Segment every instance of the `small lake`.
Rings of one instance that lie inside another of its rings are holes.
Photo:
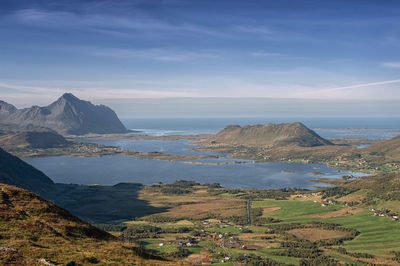
[[[57,157],[29,158],[24,160],[42,171],[58,183],[95,184],[112,185],[122,182],[137,182],[145,184],[152,184],[157,182],[170,183],[181,179],[192,180],[202,183],[219,183],[226,188],[247,188],[272,189],[289,187],[304,188],[312,188],[312,186],[329,186],[325,184],[313,183],[309,181],[319,177],[332,178],[339,178],[343,175],[350,175],[361,176],[365,174],[346,172],[339,172],[338,169],[329,168],[325,165],[317,164],[306,164],[275,162],[259,163],[252,163],[251,161],[234,159],[224,157],[216,159],[197,160],[209,163],[222,163],[220,164],[191,164],[181,161],[165,161],[150,159],[145,159],[128,156],[119,156],[87,157],[71,157],[63,156]],[[117,146],[126,149],[144,152],[158,151],[170,154],[189,155],[202,155],[215,153],[190,151],[191,146],[187,140],[169,141],[147,140],[101,140],[95,141],[91,140],[91,142]],[[321,172],[325,175],[314,175],[310,172]],[[243,163],[231,163],[235,161]]]

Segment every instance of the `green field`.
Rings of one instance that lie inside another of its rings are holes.
[[[391,251],[400,251],[400,223],[392,221],[390,218],[374,216],[371,212],[367,211],[347,216],[332,218],[316,218],[307,216],[337,210],[342,206],[330,206],[322,207],[320,203],[315,203],[311,201],[287,200],[276,200],[264,199],[266,200],[252,202],[252,207],[263,208],[280,207],[280,209],[264,215],[282,220],[282,223],[304,223],[312,221],[328,223],[339,223],[342,227],[355,229],[361,233],[352,240],[344,242],[341,246],[350,252],[368,253],[377,255],[381,254],[387,257]],[[352,260],[345,257],[334,254],[329,254],[336,258],[343,257],[346,262],[350,263]]]
[[[338,223],[344,226],[357,229],[360,233],[354,240],[345,242],[344,246],[347,250],[357,252],[365,252],[374,254],[387,253],[390,251],[400,251],[400,222],[394,222],[389,218],[373,216],[369,211],[351,216],[327,219],[324,221],[329,222]]]
[[[151,207],[166,208],[167,212],[161,212],[155,216],[146,216],[124,224],[128,228],[118,234],[132,236],[143,248],[156,254],[172,258],[182,259],[192,264],[199,264],[205,257],[216,263],[227,265],[231,263],[252,263],[262,260],[290,265],[297,265],[307,263],[311,265],[321,265],[327,261],[334,265],[338,263],[357,265],[368,263],[379,264],[394,264],[392,251],[400,251],[400,223],[393,221],[388,217],[376,217],[368,209],[372,204],[348,203],[368,196],[369,190],[338,189],[330,191],[329,195],[317,190],[312,196],[309,191],[302,192],[268,191],[229,190],[222,188],[209,190],[207,186],[188,186],[191,192],[182,195],[162,193],[158,187],[145,188],[139,192],[140,198],[147,201]],[[252,225],[247,226],[246,199],[252,197],[251,204]],[[130,232],[140,232],[140,237],[136,236]],[[378,199],[373,206],[375,209],[380,201]],[[187,241],[194,241],[190,246],[186,245]],[[388,200],[387,204],[396,202]]]
[[[160,247],[159,244],[165,242],[158,240],[145,240],[140,242],[143,248],[152,252],[156,254],[168,253],[176,251],[178,247],[178,245],[174,244],[165,244],[165,245]]]
[[[280,207],[281,209],[272,212],[263,216],[277,218],[285,221],[286,222],[301,222],[306,221],[317,220],[317,218],[308,217],[306,216],[327,212],[338,210],[343,207],[339,205],[330,205],[323,207],[320,202],[316,203],[312,201],[288,200],[280,200],[264,199],[262,200],[252,201],[252,208],[267,208]]]

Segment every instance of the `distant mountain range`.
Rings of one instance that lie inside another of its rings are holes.
[[[214,136],[207,140],[208,143],[213,144],[244,145],[252,146],[279,145],[281,146],[293,144],[304,147],[309,147],[327,145],[334,145],[331,142],[321,137],[302,123],[297,122],[295,123],[271,124],[247,126],[242,127],[237,125],[228,126],[224,129]]]
[[[19,109],[12,105],[0,100],[0,123],[5,124],[10,124],[20,129],[33,130],[40,128],[45,128],[53,130],[63,135],[81,135],[89,133],[107,134],[116,133],[125,133],[129,132],[121,122],[114,111],[108,107],[103,105],[95,105],[88,101],[81,100],[70,93],[66,93],[57,100],[51,104],[45,107],[33,106],[29,108]]]

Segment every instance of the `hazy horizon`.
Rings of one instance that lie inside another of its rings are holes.
[[[203,118],[212,117],[225,118],[268,117],[297,117],[301,118],[308,117],[400,117],[398,104],[398,100],[381,100],[377,101],[367,100],[333,100],[327,99],[323,100],[307,99],[258,98],[221,98],[151,98],[129,99],[113,99],[93,100],[82,98],[80,100],[89,100],[94,104],[102,104],[108,106],[114,110],[121,119],[134,118]],[[57,99],[58,97],[48,101],[43,99],[36,102],[30,101],[23,104],[16,104],[6,99],[0,99],[14,105],[18,108],[28,108],[34,105],[43,106],[47,106]]]

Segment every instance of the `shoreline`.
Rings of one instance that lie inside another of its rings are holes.
[[[213,159],[220,158],[220,156],[214,155],[174,155],[157,152],[151,152],[145,153],[126,150],[122,150],[116,146],[110,146],[92,143],[82,143],[74,142],[69,145],[65,146],[49,148],[21,148],[7,151],[20,158],[32,158],[55,157],[59,156],[80,157],[97,157],[119,155],[130,156],[139,158],[174,161],[182,161],[204,159]]]

